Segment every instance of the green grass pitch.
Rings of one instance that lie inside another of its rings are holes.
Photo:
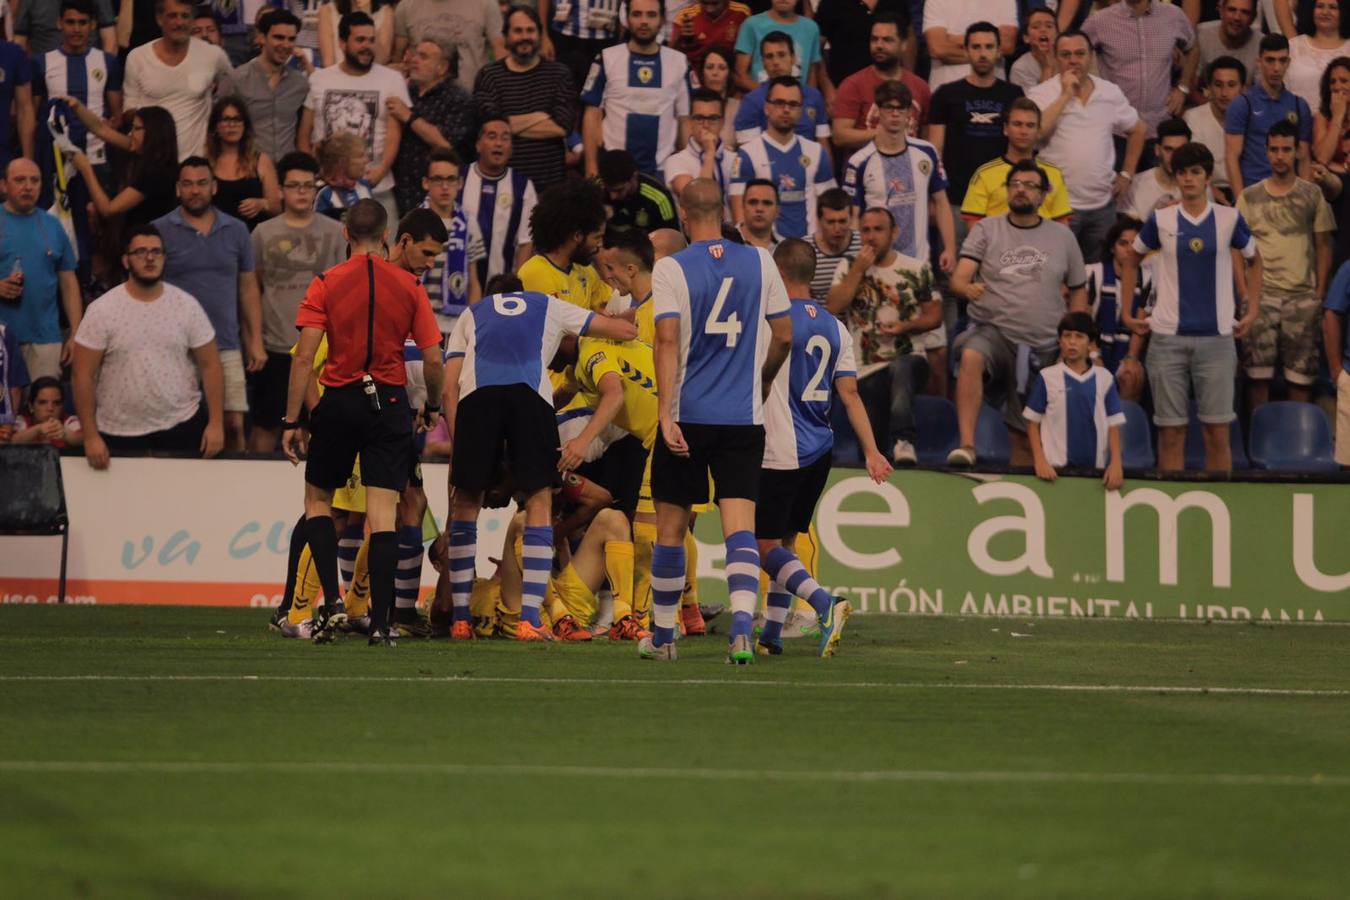
[[[1350,680],[1344,627],[854,617],[835,660],[817,660],[808,641],[791,641],[784,656],[732,669],[721,637],[684,640],[677,665],[640,662],[632,644],[541,646],[404,641],[393,651],[352,639],[328,648],[283,641],[265,630],[266,611],[231,609],[3,607],[0,621],[0,896],[16,898],[585,897],[735,898],[1024,897],[1344,897],[1350,894]]]

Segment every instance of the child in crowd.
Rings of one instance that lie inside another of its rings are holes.
[[[1058,325],[1060,362],[1041,370],[1028,398],[1024,412],[1036,475],[1046,481],[1055,481],[1058,467],[1105,469],[1104,483],[1107,490],[1117,490],[1122,483],[1121,430],[1125,420],[1119,396],[1110,372],[1104,366],[1094,366],[1090,356],[1099,334],[1091,313],[1071,311]]]
[[[83,435],[78,418],[74,416],[63,417],[64,407],[64,390],[59,380],[47,375],[33,381],[29,388],[25,413],[17,417],[12,443],[48,443],[59,449],[82,446]]]
[[[347,209],[358,200],[371,198],[373,194],[372,185],[363,177],[369,165],[369,157],[365,142],[356,134],[349,132],[339,132],[334,134],[319,147],[318,156],[322,185],[317,192],[315,207],[317,213],[341,221]]]
[[[1086,265],[1088,299],[1100,334],[1099,341],[1101,362],[1117,379],[1117,387],[1123,399],[1139,402],[1144,392],[1145,380],[1142,359],[1148,338],[1134,334],[1126,325],[1118,292],[1118,276],[1142,224],[1139,220],[1126,216],[1119,216],[1103,242],[1101,261]],[[1130,310],[1138,317],[1149,304],[1154,277],[1153,255],[1140,264],[1140,275]]]

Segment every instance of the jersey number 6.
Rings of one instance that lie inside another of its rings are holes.
[[[705,334],[724,335],[727,348],[734,348],[741,332],[742,326],[738,316],[734,311],[724,319],[721,318],[725,302],[734,280],[728,277],[723,279],[704,328]]]
[[[494,296],[494,309],[500,314],[506,316],[514,316],[522,314],[526,310],[527,304],[521,297],[508,294]]]

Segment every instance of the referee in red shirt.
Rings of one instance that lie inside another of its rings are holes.
[[[338,587],[337,536],[330,509],[334,491],[348,480],[359,453],[370,529],[369,563],[372,609],[371,645],[394,644],[388,624],[394,598],[398,547],[396,508],[415,459],[414,415],[408,404],[403,346],[408,335],[423,351],[428,400],[420,415],[422,428],[433,428],[440,409],[432,405],[441,396],[444,371],[437,323],[424,289],[412,274],[384,259],[387,215],[382,204],[369,199],[356,202],[346,214],[344,234],[350,245],[350,259],[314,278],[296,316],[300,334],[292,364],[281,446],[294,465],[299,463],[299,452],[309,451],[305,471],[305,533],[324,592],[316,632],[329,632],[346,619]],[[307,382],[321,338],[327,335],[328,355],[320,380],[326,391],[311,415],[308,440],[298,421]]]

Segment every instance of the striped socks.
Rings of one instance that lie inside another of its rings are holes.
[[[725,568],[732,614],[732,624],[730,636],[733,640],[739,636],[750,637],[752,633],[753,617],[757,601],[759,579],[760,561],[756,539],[751,531],[745,530],[728,535],[725,542],[726,552],[726,564]]]
[[[763,568],[770,578],[783,586],[786,590],[809,603],[818,616],[823,619],[828,616],[834,598],[812,577],[798,557],[791,550],[780,546],[772,549],[765,557]]]
[[[477,530],[476,522],[455,520],[450,523],[448,552],[449,560],[448,564],[452,602],[452,622],[471,621],[470,602],[474,582]]]
[[[357,556],[364,541],[364,518],[345,527],[337,543],[337,557],[343,592],[349,590],[353,581]]]
[[[672,546],[657,544],[653,547],[651,580],[653,604],[652,609],[653,633],[652,644],[658,647],[673,642],[675,638],[675,627],[680,599],[684,586],[686,559],[684,545]]]
[[[419,597],[423,555],[422,530],[420,526],[406,525],[399,530],[399,543],[397,573],[395,581],[395,609],[415,609]]]
[[[547,586],[552,563],[552,549],[553,531],[550,526],[526,526],[524,530],[522,557],[522,601],[521,618],[536,628],[542,627],[540,612]]]
[[[770,581],[766,601],[764,627],[759,639],[761,643],[771,645],[780,643],[783,627],[792,604],[792,595],[774,578]]]

